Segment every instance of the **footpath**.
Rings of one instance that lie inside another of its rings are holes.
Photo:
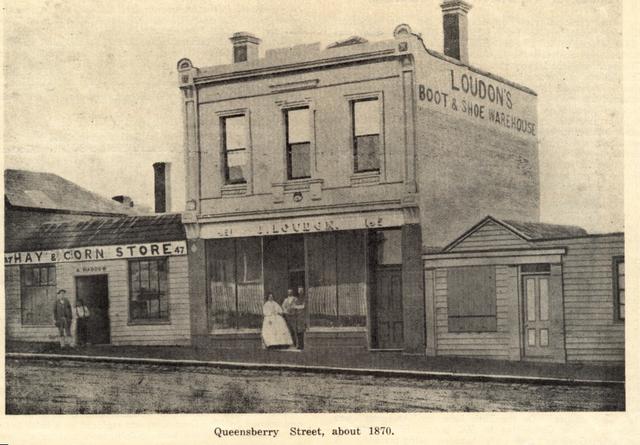
[[[94,362],[110,362],[152,364],[176,366],[203,366],[221,368],[254,369],[323,373],[337,373],[411,378],[455,380],[492,381],[515,383],[582,385],[624,385],[625,371],[623,364],[566,364],[443,357],[428,357],[420,355],[405,355],[400,352],[356,352],[307,350],[300,352],[268,350],[244,350],[200,348],[189,346],[122,346],[100,345],[63,349],[53,344],[33,344],[7,342],[5,357],[15,359],[71,360]]]

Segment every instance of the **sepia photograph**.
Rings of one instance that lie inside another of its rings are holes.
[[[625,252],[622,1],[381,0],[325,1],[27,1],[4,4],[4,231],[5,413],[10,416],[88,414],[591,412],[625,412]],[[392,436],[392,427],[344,427],[326,431],[327,436]],[[239,436],[271,436],[271,428],[255,424],[240,430],[216,429],[215,440]],[[289,436],[325,436],[311,427]]]

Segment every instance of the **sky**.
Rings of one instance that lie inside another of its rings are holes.
[[[153,162],[171,161],[173,211],[184,209],[184,178],[181,100],[177,84],[176,62],[186,56],[198,67],[231,63],[230,35],[239,31],[251,32],[262,39],[261,51],[317,41],[324,45],[356,34],[372,41],[390,39],[396,24],[405,23],[422,36],[428,47],[442,52],[441,0],[209,1],[191,0],[153,1],[87,0],[44,1],[22,0],[4,6],[4,167],[54,172],[104,196],[127,194],[137,203],[153,207]],[[474,7],[469,14],[469,58],[472,65],[532,88],[538,93],[538,112],[542,222],[579,225],[594,233],[624,230],[623,191],[622,0],[470,0]]]

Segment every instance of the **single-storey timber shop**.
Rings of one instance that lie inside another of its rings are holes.
[[[578,227],[501,220],[487,216],[436,254],[424,254],[427,339],[426,352],[428,356],[443,355],[482,357],[509,360],[530,360],[564,362],[591,361],[624,361],[625,343],[624,329],[625,305],[624,235],[620,233],[590,235]]]
[[[92,344],[137,345],[190,345],[189,299],[187,274],[186,237],[179,213],[158,215],[94,218],[79,222],[60,222],[44,223],[30,235],[13,244],[11,251],[5,251],[5,287],[6,337],[8,341],[57,342],[58,332],[53,322],[53,309],[57,290],[64,289],[72,307],[79,298],[89,307],[88,342]]]

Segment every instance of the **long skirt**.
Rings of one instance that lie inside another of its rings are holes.
[[[262,336],[265,346],[269,347],[274,346],[289,346],[293,344],[293,341],[286,323],[284,319],[281,315],[270,315],[264,317],[262,329]]]

